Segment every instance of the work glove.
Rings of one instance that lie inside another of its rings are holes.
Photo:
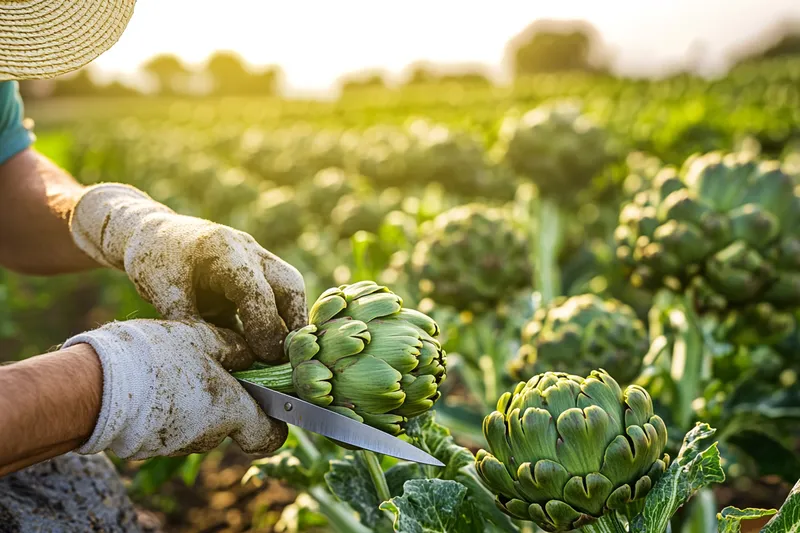
[[[76,245],[98,263],[125,271],[142,297],[153,305],[164,318],[172,320],[203,320],[241,333],[257,359],[270,363],[278,362],[283,356],[282,343],[289,331],[307,325],[307,307],[303,277],[296,269],[259,245],[249,234],[202,219],[179,215],[135,188],[127,185],[108,183],[89,187],[76,204],[70,220],[70,230]]]
[[[231,331],[215,327],[203,321],[171,321],[139,319],[109,323],[95,330],[83,333],[69,339],[62,348],[81,343],[91,344],[102,365],[103,383],[101,410],[92,435],[77,451],[83,455],[109,450],[124,459],[141,459],[159,456],[173,456],[210,451],[229,436],[247,453],[268,454],[280,447],[287,437],[286,425],[268,417],[239,383],[225,370],[241,370],[251,366],[253,358],[242,338]]]

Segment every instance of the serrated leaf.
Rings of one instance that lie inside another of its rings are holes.
[[[448,429],[436,423],[434,412],[428,412],[409,421],[406,431],[415,445],[429,453],[447,465],[445,468],[427,469],[428,476],[434,475],[439,479],[453,480],[468,488],[467,499],[470,506],[474,508],[484,523],[484,531],[489,531],[488,522],[506,533],[516,533],[518,529],[507,515],[500,511],[495,502],[495,497],[480,481],[474,466],[474,455],[468,449],[458,445],[454,440]]]
[[[405,482],[414,479],[420,479],[425,477],[419,464],[408,462],[401,462],[385,470],[385,476],[391,496],[398,496],[402,494]]]
[[[741,509],[729,506],[724,508],[721,512],[717,514],[718,524],[718,533],[741,533],[741,521],[745,520],[756,519],[775,514],[777,511],[774,509],[765,509],[751,508]]]
[[[702,450],[703,441],[713,436],[715,430],[706,424],[700,422],[684,436],[683,445],[678,456],[646,497],[644,509],[633,521],[632,532],[637,533],[662,533],[667,530],[670,520],[679,507],[686,503],[699,488],[724,481],[725,476],[720,463],[720,457],[716,442]]]
[[[393,528],[395,532],[410,533],[469,533],[481,531],[464,502],[468,489],[456,481],[436,479],[418,479],[405,482],[403,496],[395,497],[381,505],[381,509],[391,512],[394,516]]]
[[[798,481],[791,490],[787,498],[777,513],[766,525],[761,531],[761,533],[800,533],[800,481]]]
[[[324,477],[329,490],[340,500],[350,505],[359,515],[361,523],[370,528],[374,529],[385,521],[385,515],[378,509],[381,502],[376,492],[375,487],[366,465],[358,456],[348,455],[341,460],[334,460],[330,462],[330,468]]]

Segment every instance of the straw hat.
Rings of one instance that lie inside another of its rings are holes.
[[[35,78],[50,78],[82,67],[110,48],[120,37],[133,13],[135,0],[0,0],[0,80]]]

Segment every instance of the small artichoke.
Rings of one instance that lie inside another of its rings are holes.
[[[689,290],[694,298],[693,304],[699,313],[717,316],[720,326],[716,334],[723,340],[743,345],[775,343],[792,330],[794,322],[792,312],[800,307],[800,198],[791,177],[782,170],[777,162],[758,162],[748,155],[712,153],[688,159],[681,172],[666,167],[655,178],[650,189],[639,193],[621,210],[619,226],[616,231],[617,256],[627,267],[632,284],[650,289],[667,288],[679,294]]]
[[[499,143],[495,149],[506,163],[519,175],[532,180],[537,186],[542,197],[555,199],[560,203],[573,204],[577,193],[588,188],[591,181],[612,158],[609,137],[606,131],[581,112],[580,107],[570,102],[558,102],[553,104],[541,106],[527,112],[519,119],[507,118],[501,127]]]
[[[643,388],[631,384],[623,391],[614,379],[604,371],[594,371],[586,378],[564,373],[546,372],[518,384],[513,393],[506,392],[497,403],[497,410],[484,418],[483,429],[490,451],[480,450],[476,457],[477,471],[488,488],[495,493],[498,506],[513,517],[533,521],[545,531],[556,532],[577,529],[591,523],[609,511],[622,509],[631,502],[642,499],[664,472],[669,463],[669,457],[663,453],[667,443],[667,430],[661,418],[654,414],[651,398]]]
[[[428,316],[415,310],[402,308],[402,299],[387,288],[369,280],[345,285],[325,291],[310,309],[310,324],[289,334],[283,347],[290,361],[286,365],[242,372],[236,376],[285,392],[292,392],[302,399],[395,435],[402,433],[408,419],[419,415],[430,409],[440,396],[439,386],[445,378],[445,354],[438,339],[439,326]]]
[[[305,222],[301,205],[298,201],[294,188],[286,186],[269,189],[262,193],[254,204],[252,218],[254,226],[251,232],[258,242],[268,248],[291,244],[295,242],[304,231]]]
[[[449,305],[461,310],[479,310],[492,307],[515,291],[530,285],[531,273],[527,240],[513,225],[508,217],[503,211],[476,204],[470,204],[451,209],[423,225],[420,232],[423,237],[416,245],[411,256],[410,275],[417,284],[423,296],[432,298],[437,303]]]
[[[536,311],[531,321],[524,326],[522,332],[522,343],[517,356],[510,364],[511,374],[517,379],[524,379],[547,370],[562,370],[586,376],[594,368],[604,368],[624,383],[630,383],[638,374],[642,358],[649,348],[647,329],[630,307],[615,299],[603,299],[591,293],[577,296],[557,298],[549,305]]]

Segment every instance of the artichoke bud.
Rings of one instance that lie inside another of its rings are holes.
[[[690,157],[679,172],[664,168],[652,181],[649,189],[638,193],[632,202],[622,207],[615,239],[617,246],[617,253],[632,284],[655,290],[662,288],[678,292],[688,286],[695,289],[696,308],[701,312],[713,312],[722,323],[727,322],[726,313],[731,313],[730,323],[738,323],[740,315],[749,315],[749,309],[760,302],[772,303],[778,313],[795,313],[800,310],[800,288],[794,273],[800,269],[800,190],[777,161],[759,163],[746,153],[727,154],[712,153]],[[642,223],[646,209],[657,213],[654,227]],[[756,327],[752,331],[771,331],[767,328]]]
[[[568,298],[557,298],[548,307],[538,309],[532,320],[523,327],[521,346],[515,359],[510,362],[509,370],[516,379],[523,379],[546,370],[562,369],[578,373],[587,373],[597,367],[609,368],[626,382],[634,379],[638,373],[642,358],[649,348],[647,330],[630,307],[614,299],[604,300],[595,295],[587,294]]]
[[[775,239],[780,233],[781,228],[778,218],[774,215],[766,211],[756,204],[746,204],[730,211],[731,235],[734,240],[742,240],[751,246],[761,248]]]
[[[438,339],[439,327],[430,317],[415,310],[402,308],[402,299],[387,288],[369,280],[349,285],[343,285],[324,292],[311,308],[312,324],[290,333],[284,344],[292,369],[292,381],[295,393],[303,399],[396,435],[402,433],[407,419],[419,415],[430,409],[441,394],[438,389],[446,375],[445,364],[446,356]]]
[[[622,509],[631,502],[643,499],[668,466],[670,458],[663,453],[667,442],[666,426],[654,412],[652,402],[647,392],[640,387],[630,386],[622,390],[613,378],[602,370],[593,372],[586,378],[563,373],[545,372],[517,385],[513,393],[507,392],[498,401],[496,410],[484,419],[483,429],[490,451],[480,450],[476,457],[476,468],[483,482],[495,493],[498,506],[511,516],[536,522],[544,531],[566,531],[587,525],[611,510]]]

